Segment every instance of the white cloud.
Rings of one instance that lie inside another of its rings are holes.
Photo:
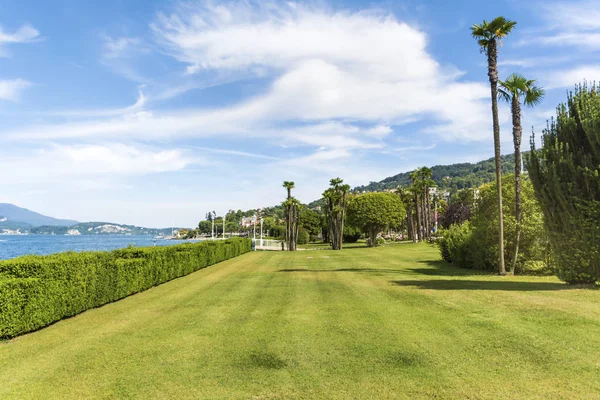
[[[546,66],[554,64],[562,63],[573,59],[573,57],[557,56],[541,56],[539,57],[525,57],[517,59],[508,59],[499,61],[498,64],[500,67],[509,66],[515,66],[523,68],[529,68],[536,67],[541,65]]]
[[[283,165],[315,169],[320,170],[324,170],[326,164],[333,162],[337,162],[341,159],[349,158],[352,154],[346,149],[335,149],[331,150],[321,150],[309,155],[290,159],[282,162]]]
[[[5,33],[0,27],[0,43],[25,43],[32,42],[39,39],[39,33],[36,29],[29,25],[23,25],[14,33]]]
[[[577,47],[581,50],[596,50],[600,49],[600,9],[596,0],[580,0],[578,1],[560,1],[541,3],[536,3],[536,12],[547,20],[549,33],[536,35],[521,41],[521,44],[535,45],[560,46],[571,46]]]
[[[268,93],[255,100],[254,106],[271,110],[266,117],[284,120],[327,120],[343,118],[369,121],[373,123],[400,123],[417,118],[431,118],[454,129],[457,125],[464,125],[457,137],[476,139],[482,129],[480,116],[471,111],[483,110],[480,105],[487,98],[486,85],[456,82],[461,73],[450,66],[442,67],[427,52],[427,37],[423,32],[400,21],[390,14],[375,11],[349,12],[333,12],[292,3],[283,6],[256,2],[232,2],[219,5],[203,2],[183,5],[171,15],[162,14],[152,27],[158,40],[170,54],[187,65],[187,72],[201,74],[216,70],[237,73],[260,71],[277,77]],[[448,97],[457,92],[461,93],[460,102],[440,102],[435,99]],[[471,113],[456,111],[459,107],[466,109]],[[443,133],[449,136],[449,129]]]
[[[14,101],[18,100],[21,92],[25,89],[31,86],[31,83],[25,80],[21,79],[15,79],[13,80],[0,80],[0,99],[5,100],[9,100]]]
[[[142,83],[151,81],[138,71],[138,62],[137,58],[141,55],[150,54],[150,47],[142,40],[136,37],[112,37],[104,34],[101,38],[103,42],[103,52],[101,56],[101,62],[115,73],[124,77],[132,81]]]
[[[178,149],[161,150],[116,143],[105,144],[61,145],[54,145],[31,151],[25,152],[2,154],[4,166],[10,166],[10,170],[3,173],[1,183],[8,184],[14,183],[19,184],[35,182],[47,182],[52,180],[63,181],[64,179],[140,175],[165,172],[180,171],[193,164],[201,164],[205,161],[196,157],[191,157],[184,150]]]
[[[577,84],[583,83],[585,81],[589,82],[600,81],[600,65],[586,65],[570,69],[555,71],[547,74],[543,79],[546,83],[546,89],[565,88],[573,88]]]
[[[157,38],[176,58],[190,66],[199,66],[199,73],[214,70],[244,77],[251,73],[267,74],[274,79],[263,93],[242,102],[223,108],[160,112],[149,110],[134,114],[135,118],[108,118],[56,125],[31,127],[11,133],[14,138],[68,138],[92,136],[137,138],[200,137],[224,135],[251,137],[271,136],[273,132],[283,132],[284,141],[297,144],[333,147],[378,148],[384,137],[392,132],[391,126],[422,120],[430,121],[431,125],[425,132],[435,133],[446,139],[479,140],[490,129],[488,104],[489,90],[486,84],[456,81],[460,73],[451,67],[443,68],[427,52],[427,37],[423,32],[396,19],[393,15],[370,12],[333,12],[290,4],[283,6],[236,2],[218,6],[206,5],[183,8],[170,16],[162,15],[153,27]],[[118,59],[129,47],[139,43],[129,37],[107,41],[107,59]],[[357,129],[354,120],[367,128]]]
[[[36,29],[29,25],[24,25],[13,33],[6,33],[0,26],[0,57],[7,57],[8,55],[5,49],[4,50],[5,45],[19,43],[30,43],[39,40],[39,33]]]
[[[33,112],[29,112],[29,114],[36,114],[45,116],[76,118],[112,117],[117,116],[129,117],[132,118],[136,116],[139,118],[140,114],[138,113],[142,112],[147,101],[147,98],[143,92],[144,85],[141,85],[138,91],[138,96],[136,102],[129,106],[118,108],[94,109],[80,109],[70,110],[52,111],[37,113]]]

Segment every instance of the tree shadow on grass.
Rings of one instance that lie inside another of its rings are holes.
[[[464,279],[447,280],[441,279],[439,280],[395,280],[390,282],[395,285],[415,287],[420,289],[439,290],[487,290],[510,291],[550,291],[565,290],[585,288],[592,288],[587,286],[573,286],[562,283],[550,282],[502,281],[462,280]]]
[[[290,273],[297,272],[348,272],[371,273],[380,273],[378,274],[388,273],[399,274],[406,273],[406,269],[388,269],[366,268],[353,268],[331,269],[317,269],[297,268],[292,269],[281,269],[276,272],[280,272]]]
[[[429,260],[427,261],[419,261],[415,263],[423,266],[423,268],[407,268],[405,272],[410,273],[432,276],[477,276],[494,275],[490,272],[457,267],[443,260]]]

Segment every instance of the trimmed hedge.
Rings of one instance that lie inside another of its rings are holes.
[[[133,247],[107,252],[70,252],[44,256],[26,256],[0,262],[0,338],[8,338],[41,328],[59,320],[120,299],[225,260],[238,256],[251,250],[251,239],[234,238],[224,241],[210,241],[193,244],[137,248]]]

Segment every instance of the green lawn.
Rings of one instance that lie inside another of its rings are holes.
[[[0,344],[0,399],[36,398],[45,399],[123,398],[292,399],[478,398],[499,399],[533,398],[552,399],[600,398],[600,290],[569,287],[550,277],[497,277],[454,268],[440,261],[437,250],[425,244],[401,244],[373,249],[356,247],[341,251],[256,252],[210,267],[144,292],[55,324],[39,331]]]

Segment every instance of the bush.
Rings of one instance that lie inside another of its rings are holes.
[[[302,228],[300,228],[298,232],[298,244],[305,244],[309,243],[310,238],[310,234],[309,233],[306,229]]]
[[[45,256],[26,256],[0,262],[0,338],[7,338],[38,329],[59,320],[128,296],[227,259],[235,257],[251,250],[251,240],[235,238],[224,241],[213,241],[164,247],[129,248],[106,252],[70,252]]]
[[[437,241],[442,258],[461,267],[493,271],[498,271],[498,221],[496,189],[494,184],[487,184],[480,188],[475,206],[472,211],[471,221],[461,225],[455,224],[443,231],[443,237]],[[548,236],[544,227],[542,214],[539,204],[534,197],[532,183],[527,179],[523,177],[521,198],[522,210],[522,225],[518,259],[515,272],[523,274],[548,274],[550,270],[550,254]],[[505,258],[507,266],[512,262],[515,240],[516,222],[514,208],[515,187],[513,175],[507,175],[503,178],[505,251]]]
[[[460,267],[469,268],[473,268],[471,249],[471,243],[473,238],[473,234],[470,223],[468,222],[461,225],[456,224],[452,225],[444,232],[444,236],[436,241],[440,251],[442,258],[447,261],[455,264]]]
[[[527,160],[531,178],[535,188],[536,195],[542,206],[546,224],[555,253],[557,276],[568,283],[574,284],[600,282],[600,94],[600,85],[585,85],[576,87],[575,91],[569,95],[566,104],[558,105],[556,118],[551,121],[543,132],[541,149],[536,150],[534,140],[531,141],[532,149]]]
[[[274,226],[271,230],[271,235],[275,238],[279,240],[285,240],[286,228],[284,225],[276,225],[278,226]]]
[[[360,229],[355,227],[346,225],[344,228],[343,235],[343,242],[346,243],[356,243],[362,236]]]
[[[371,238],[367,238],[366,242],[369,247],[380,246],[386,244],[386,240],[382,237],[378,236],[377,238],[376,236],[374,243],[371,243]]]
[[[480,188],[475,207],[472,212],[471,225],[473,233],[470,249],[474,268],[490,271],[498,271],[498,219],[496,185],[488,184]],[[522,217],[520,245],[516,271],[527,271],[523,264],[528,261],[542,261],[547,259],[549,250],[548,243],[549,239],[544,225],[542,211],[539,203],[535,198],[532,184],[528,177],[522,177],[521,198]],[[504,175],[502,184],[504,223],[505,253],[505,262],[508,270],[512,262],[515,243],[516,220],[515,215],[515,190],[514,175]]]

